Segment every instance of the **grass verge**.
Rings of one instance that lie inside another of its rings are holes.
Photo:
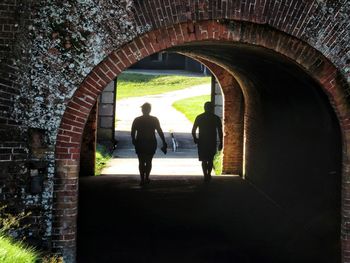
[[[118,76],[117,87],[117,99],[122,99],[132,97],[137,97],[142,96],[159,94],[171,91],[183,89],[193,86],[203,84],[209,84],[211,80],[211,77],[193,77],[173,75],[151,75],[135,73],[123,73]]]
[[[222,164],[223,158],[222,151],[219,151],[215,154],[213,162],[214,167],[214,171],[216,175],[221,175],[222,173]]]
[[[182,113],[187,117],[187,119],[193,123],[197,115],[204,112],[204,110],[203,106],[206,101],[210,101],[210,95],[205,95],[201,96],[191,97],[174,102],[172,106],[177,110]]]
[[[95,171],[95,176],[96,176],[100,175],[103,168],[106,167],[107,163],[111,158],[112,157],[111,155],[103,145],[97,144],[96,148],[96,152]]]
[[[203,112],[204,111],[203,106],[206,101],[210,101],[210,95],[206,95],[202,96],[199,96],[188,98],[174,102],[173,105],[174,108],[186,116],[188,120],[189,120],[193,123],[194,123],[196,116]],[[214,162],[213,160],[214,167],[214,171],[216,175],[221,175],[222,173],[222,151],[218,151],[214,157]]]
[[[26,218],[32,213],[23,211],[17,214],[13,214],[6,211],[7,207],[5,204],[4,206],[0,206],[0,262],[5,263],[63,263],[63,259],[61,257],[53,255],[46,255],[40,252],[36,249],[25,244],[21,241],[16,240],[11,237],[8,233],[19,231],[19,236],[17,238],[23,240],[26,238],[20,232],[31,225],[23,224],[22,220]]]
[[[39,262],[39,256],[37,252],[32,248],[26,246],[20,242],[13,241],[13,240],[5,236],[4,234],[0,233],[0,262],[5,263],[32,263]]]

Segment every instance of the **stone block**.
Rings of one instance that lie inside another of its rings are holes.
[[[104,104],[100,105],[99,110],[99,114],[97,115],[102,116],[113,116],[114,114],[114,108],[112,104]]]
[[[114,92],[106,91],[104,91],[101,96],[101,101],[99,101],[103,104],[107,103],[108,104],[113,104],[115,99]]]
[[[214,113],[220,117],[222,120],[223,114],[222,106],[215,106],[215,108]]]
[[[113,81],[109,83],[106,87],[103,92],[108,92],[106,91],[114,92],[115,90],[115,82]]]
[[[215,87],[215,94],[221,94],[222,92],[222,90],[219,84],[216,82]]]
[[[98,128],[97,136],[97,140],[99,141],[108,140],[106,141],[110,140],[113,140],[113,132],[112,134],[111,129],[101,128],[99,130]]]
[[[100,125],[99,123],[100,128],[108,128],[112,129],[113,127],[114,118],[112,117],[100,117]]]
[[[215,105],[223,105],[223,99],[222,95],[215,95]]]

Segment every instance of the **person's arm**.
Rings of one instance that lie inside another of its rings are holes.
[[[221,151],[223,147],[223,132],[222,125],[221,121],[219,117],[217,117],[217,128],[219,139],[219,141],[218,150]]]
[[[136,134],[135,119],[132,124],[131,132],[131,136],[133,145],[135,145],[136,141]]]
[[[198,139],[196,133],[196,131],[198,127],[198,118],[196,118],[194,124],[192,128],[192,135],[194,143],[196,144],[198,143]]]

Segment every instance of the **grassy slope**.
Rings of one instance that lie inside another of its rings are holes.
[[[107,162],[111,159],[111,155],[103,146],[98,144],[96,148],[96,153],[95,170],[95,176],[97,176],[101,174],[102,169],[106,166]]]
[[[196,116],[204,111],[203,106],[206,101],[210,101],[210,95],[204,95],[206,96],[201,96],[193,97],[177,101],[173,103],[173,107],[182,113],[183,113],[193,124],[196,117]],[[218,151],[214,158],[214,164],[215,174],[219,176],[222,172],[222,153]]]
[[[184,89],[193,86],[208,83],[210,83],[210,77],[193,77],[170,75],[151,75],[132,73],[123,73],[118,77],[117,88],[117,99],[121,99],[131,97],[137,97],[142,96],[159,94],[175,90]]]
[[[198,96],[184,99],[176,101],[173,105],[174,108],[184,114],[187,118],[189,120],[193,123],[197,115],[204,112],[203,106],[206,101],[210,101],[210,95],[205,95],[201,96]]]
[[[38,254],[31,248],[29,248],[25,246],[19,242],[12,241],[11,239],[4,236],[4,235],[0,234],[0,262],[5,263],[36,263],[39,258]]]

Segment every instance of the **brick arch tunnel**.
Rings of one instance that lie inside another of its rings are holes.
[[[241,88],[245,100],[243,174],[264,196],[300,225],[302,229],[326,242],[321,246],[330,248],[323,255],[326,260],[340,257],[340,217],[345,215],[340,209],[341,161],[342,157],[341,148],[342,139],[338,120],[347,115],[346,110],[338,106],[341,101],[337,95],[341,85],[335,77],[336,71],[330,63],[313,49],[294,39],[297,47],[303,47],[312,59],[299,59],[300,53],[273,46],[265,39],[260,39],[260,44],[256,44],[255,40],[233,41],[227,35],[211,39],[208,35],[193,36],[177,43],[172,43],[165,34],[160,34],[164,39],[153,38],[151,33],[136,40],[114,52],[92,71],[79,88],[67,108],[67,114],[63,117],[57,143],[57,165],[63,177],[71,178],[77,176],[76,169],[79,157],[76,153],[80,149],[75,142],[79,139],[64,131],[71,126],[78,125],[70,119],[79,112],[78,117],[87,119],[89,110],[94,104],[90,97],[96,98],[108,82],[129,66],[144,57],[155,52],[169,48],[169,51],[178,52],[216,65],[233,76]],[[59,220],[64,224],[71,222],[71,227],[67,229],[57,224],[57,240],[68,235],[76,241],[75,217],[63,217]],[[67,255],[75,255],[75,245],[71,242],[63,249]],[[202,30],[210,30],[225,27],[221,24],[212,24],[204,23]],[[55,206],[65,207],[64,200],[56,199]],[[282,34],[280,43],[292,41]],[[89,106],[76,106],[80,101],[85,101]],[[61,149],[74,155],[61,155]]]
[[[197,59],[205,64],[215,73],[219,73],[219,68],[238,82],[227,86],[224,79],[216,76],[224,91],[224,124],[231,127],[226,131],[243,128],[233,125],[228,120],[230,115],[236,115],[234,104],[244,105],[245,111],[242,117],[239,113],[235,119],[244,118],[244,127],[236,138],[245,149],[238,149],[226,142],[228,156],[233,151],[242,151],[240,167],[244,164],[242,176],[293,220],[298,223],[302,231],[306,231],[319,239],[323,250],[323,262],[337,261],[340,257],[340,208],[342,149],[341,131],[338,120],[334,110],[320,84],[315,81],[307,72],[287,58],[267,49],[245,44],[192,43],[172,48],[167,51],[180,53]],[[240,87],[243,97],[236,93],[236,97],[228,103],[229,90]],[[291,242],[289,239],[280,242]]]

